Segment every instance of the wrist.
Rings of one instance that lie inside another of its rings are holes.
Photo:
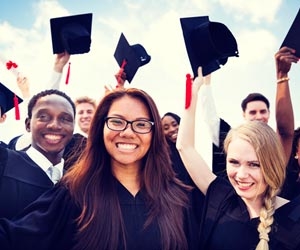
[[[62,73],[63,71],[63,69],[64,65],[59,64],[55,64],[54,67],[54,71],[59,72],[57,73]]]
[[[290,78],[286,76],[287,77],[278,78],[277,80],[277,84],[281,84],[282,83],[287,82],[291,79]]]

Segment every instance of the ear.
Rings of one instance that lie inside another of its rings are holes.
[[[25,127],[27,132],[30,132],[30,123],[31,119],[27,117],[25,120]]]
[[[4,113],[0,118],[0,123],[4,123],[6,119],[7,115]]]

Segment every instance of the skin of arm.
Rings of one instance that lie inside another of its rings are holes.
[[[200,189],[203,194],[206,194],[208,187],[212,181],[217,177],[210,169],[200,154],[196,151],[195,146],[195,118],[198,95],[198,91],[205,80],[202,75],[202,69],[200,66],[198,70],[198,75],[193,82],[192,87],[192,95],[191,104],[188,108],[184,110],[180,123],[176,145],[183,162],[186,168],[197,187]]]
[[[277,132],[282,144],[285,151],[286,158],[287,162],[291,154],[294,131],[294,117],[292,103],[290,93],[288,80],[277,83],[275,107]],[[275,54],[276,68],[277,79],[288,79],[288,74],[292,63],[297,63],[299,59],[294,55],[295,51],[291,48],[283,47]]]

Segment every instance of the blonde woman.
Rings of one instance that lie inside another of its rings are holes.
[[[268,249],[274,250],[295,249],[300,249],[300,200],[288,201],[277,196],[284,181],[285,175],[285,154],[277,135],[271,127],[260,121],[250,121],[230,131],[225,139],[224,146],[226,157],[226,168],[228,180],[217,176],[212,172],[194,146],[195,114],[198,90],[203,83],[209,80],[209,76],[203,79],[201,67],[199,69],[199,76],[194,81],[192,89],[192,99],[190,107],[183,112],[177,140],[177,147],[184,163],[195,184],[205,196],[205,206],[203,212],[203,223],[201,229],[200,240],[202,245],[201,249],[229,250]]]

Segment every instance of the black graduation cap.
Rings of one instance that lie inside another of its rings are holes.
[[[57,54],[62,53],[66,51],[70,54],[79,54],[86,53],[90,51],[91,40],[92,18],[92,13],[83,14],[70,16],[54,18],[50,18],[50,24],[52,40],[53,54]]]
[[[228,28],[224,24],[216,22],[211,22],[208,16],[199,16],[195,17],[180,18],[181,25],[182,29],[187,52],[192,68],[194,76],[195,78],[198,74],[197,71],[199,66],[202,66],[202,70],[203,76],[207,75],[220,68],[220,64],[225,65],[229,56],[234,56],[238,57],[238,52],[237,43],[234,37]]]
[[[300,8],[286,36],[281,46],[281,47],[286,46],[290,48],[295,49],[296,51],[295,55],[298,57],[300,57]]]
[[[13,93],[15,92],[13,92],[0,82],[0,100],[1,114],[3,114],[14,108],[19,108],[15,107],[23,101],[19,96],[18,96]],[[18,99],[15,99],[16,98]]]
[[[139,67],[140,67],[150,62],[151,58],[151,56],[147,54],[146,50],[145,49],[142,45],[138,44],[130,45],[126,39],[123,33],[122,32],[115,51],[114,56],[120,67],[121,67],[124,66],[124,70],[126,74],[126,79],[130,84],[131,82]],[[125,67],[124,65],[124,61],[125,63]]]

